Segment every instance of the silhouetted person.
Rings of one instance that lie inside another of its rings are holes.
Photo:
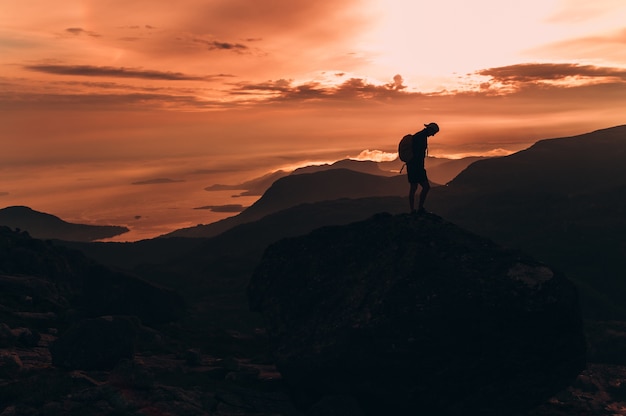
[[[414,134],[412,142],[413,157],[410,161],[406,162],[408,180],[410,184],[409,199],[410,209],[412,213],[416,212],[415,207],[415,195],[419,184],[422,188],[419,197],[418,208],[417,213],[425,213],[424,204],[427,195],[430,189],[430,185],[424,165],[427,148],[427,138],[436,134],[439,130],[439,126],[435,123],[424,124],[424,129]]]

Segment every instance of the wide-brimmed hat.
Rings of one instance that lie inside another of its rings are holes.
[[[430,129],[436,133],[440,130],[438,125],[436,123],[432,122],[428,124],[424,124],[425,127]]]

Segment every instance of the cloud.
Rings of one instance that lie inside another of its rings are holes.
[[[278,69],[282,74],[308,70],[313,62],[321,62],[319,67],[327,67],[326,63],[352,51],[354,39],[361,37],[364,30],[375,23],[375,17],[369,7],[364,7],[362,0],[318,1],[269,0],[265,1],[235,0],[178,0],[175,10],[163,3],[146,0],[127,1],[121,0],[109,0],[105,2],[89,2],[89,12],[103,25],[96,28],[107,33],[103,44],[133,52],[142,57],[164,59],[180,56],[191,66],[217,66],[241,73],[245,71],[275,73]],[[107,22],[126,22],[134,16],[139,17],[159,28],[146,33],[141,42],[127,41],[137,36],[139,21],[117,25],[116,30],[125,29],[126,33],[113,34]],[[267,62],[256,62],[232,60],[233,55],[247,56],[253,54]],[[206,62],[206,53],[211,53],[216,61]],[[136,55],[124,54],[123,59],[130,59]]]
[[[156,29],[156,27],[147,24],[142,26],[140,25],[136,25],[122,26],[119,28],[124,29],[128,29],[135,30],[144,28],[147,29]]]
[[[132,78],[137,78],[155,80],[204,80],[227,75],[216,75],[208,77],[187,75],[179,72],[173,72],[127,68],[121,67],[82,65],[28,65],[23,67],[28,70],[57,75],[92,76],[109,77]]]
[[[88,110],[130,108],[161,109],[201,109],[226,108],[234,106],[219,100],[209,100],[201,99],[193,95],[133,93],[105,94],[93,93],[66,94],[27,93],[0,95],[0,109],[27,110],[54,108],[58,110]]]
[[[392,153],[379,150],[373,150],[367,149],[360,152],[360,154],[355,157],[351,157],[350,159],[362,161],[372,161],[379,162],[392,161],[398,158],[397,153]]]
[[[388,87],[395,90],[401,90],[406,88],[406,87],[403,83],[404,81],[401,75],[398,74],[393,77],[393,82],[389,84],[387,84]]]
[[[126,108],[202,110],[271,105],[281,106],[295,103],[328,108],[353,108],[360,111],[382,105],[386,108],[397,107],[429,108],[429,111],[449,112],[463,103],[486,97],[519,94],[515,103],[529,104],[533,98],[538,100],[532,107],[546,109],[547,104],[553,105],[559,99],[565,99],[572,105],[583,96],[588,101],[593,93],[600,94],[605,106],[626,88],[626,68],[583,65],[572,63],[528,63],[483,69],[467,76],[471,80],[468,89],[428,94],[408,90],[401,75],[397,74],[388,82],[378,82],[358,77],[339,77],[329,71],[330,77],[301,82],[290,79],[269,80],[264,82],[250,82],[224,83],[222,88],[207,89],[206,80],[220,81],[233,76],[225,74],[200,77],[179,73],[123,68],[63,65],[30,65],[28,69],[62,74],[91,75],[93,82],[71,79],[25,89],[16,84],[8,87],[7,94],[0,96],[0,106],[13,109],[54,107],[67,109],[74,108],[95,109],[111,107]],[[96,79],[97,75],[127,78],[134,76],[157,80],[203,80],[196,83],[153,85],[128,85]],[[504,109],[487,101],[475,108],[475,112],[491,111],[499,114]],[[51,93],[56,88],[60,93]]]
[[[142,185],[161,184],[166,184],[184,182],[184,180],[175,180],[167,178],[158,178],[154,179],[146,180],[143,181],[133,182],[132,185]]]
[[[473,151],[475,152],[455,153],[450,153],[442,154],[435,157],[442,157],[450,159],[477,158],[475,157],[501,157],[510,155],[516,152],[509,149],[497,148],[493,149],[485,149],[479,152]]]
[[[226,99],[220,96],[209,98],[204,90],[189,86],[184,89],[131,86],[106,82],[78,83],[77,87],[94,88],[88,94],[67,92],[56,94],[25,94],[19,96],[19,101],[8,96],[0,101],[18,106],[56,103],[57,105],[115,106],[156,108],[184,108],[207,109],[269,104],[304,103],[319,105],[348,105],[359,108],[377,103],[403,105],[422,105],[427,99],[432,107],[437,102],[447,102],[444,96],[484,96],[503,95],[523,92],[528,96],[542,97],[541,103],[554,100],[544,96],[548,91],[555,97],[561,97],[556,92],[579,87],[578,92],[584,86],[594,87],[606,98],[604,85],[626,85],[626,69],[573,64],[538,64],[532,63],[490,68],[478,71],[474,74],[488,78],[469,92],[457,91],[446,91],[434,94],[406,91],[401,74],[397,75],[388,83],[375,83],[366,79],[353,77],[335,85],[314,81],[297,83],[293,80],[282,79],[257,83],[242,82],[225,84],[230,98]],[[120,69],[104,67],[91,67],[85,72],[81,66],[58,66],[52,66],[54,73],[73,74],[107,74],[114,73],[127,77],[136,72],[138,76],[151,77],[170,73],[151,71]],[[194,78],[178,73],[179,79]],[[38,70],[48,70],[50,66],[38,66]],[[221,74],[214,77],[228,77]],[[108,91],[119,90],[117,94]]]
[[[501,84],[505,86],[514,86],[521,87],[525,84],[538,84],[545,83],[549,84],[562,83],[564,87],[579,85],[587,83],[606,83],[611,82],[626,83],[626,68],[602,67],[590,65],[568,64],[530,63],[485,69],[475,72],[479,75],[491,78],[491,82],[484,85],[488,87],[491,84]]]
[[[193,209],[200,210],[209,210],[213,212],[222,212],[226,213],[233,212],[240,212],[244,210],[246,208],[239,204],[228,204],[226,205],[218,205],[204,206],[195,208]]]
[[[239,43],[235,43],[225,42],[214,40],[207,40],[195,38],[194,37],[193,42],[205,45],[208,50],[225,50],[232,51],[240,53],[248,50],[249,48],[245,45]]]
[[[280,79],[275,81],[269,81],[262,83],[238,83],[230,92],[234,95],[252,95],[263,96],[272,101],[296,101],[330,99],[340,99],[344,100],[355,99],[368,99],[385,98],[407,96],[402,90],[406,88],[400,75],[396,75],[391,83],[377,85],[360,78],[351,78],[338,85],[327,85],[314,81],[296,84],[291,80]]]
[[[66,28],[65,31],[70,34],[75,36],[88,35],[86,36],[97,37],[101,37],[101,35],[95,32],[84,30],[86,29],[71,27],[73,28]]]
[[[508,80],[525,82],[527,81],[546,80],[561,79],[567,77],[616,77],[626,80],[626,69],[620,68],[611,68],[588,65],[568,64],[519,64],[517,65],[487,69],[478,72],[481,74],[492,76],[502,81]]]

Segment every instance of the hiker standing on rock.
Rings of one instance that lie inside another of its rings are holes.
[[[400,159],[406,163],[408,180],[410,185],[409,194],[409,202],[411,213],[425,213],[424,204],[427,195],[430,189],[430,185],[424,165],[427,148],[427,138],[434,135],[439,132],[439,126],[435,123],[424,124],[424,129],[412,135],[407,135],[400,141],[398,154],[399,153]],[[419,197],[418,208],[416,212],[415,208],[415,195],[419,184],[422,188]]]

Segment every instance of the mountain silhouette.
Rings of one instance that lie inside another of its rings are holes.
[[[237,196],[249,196],[262,195],[277,180],[285,176],[319,172],[334,169],[348,169],[357,172],[365,173],[382,176],[395,176],[393,172],[380,169],[380,164],[373,161],[361,161],[346,159],[329,164],[313,165],[295,169],[291,172],[283,170],[279,170],[239,184],[233,185],[215,184],[204,189],[208,191],[239,190],[246,190]]]
[[[586,313],[626,317],[622,304],[626,293],[623,271],[626,267],[623,242],[626,228],[626,126],[618,126],[572,137],[542,140],[527,149],[509,156],[473,163],[446,186],[434,189],[429,196],[427,208],[470,230],[510,246],[519,247],[567,272],[583,289]]]
[[[239,214],[214,223],[182,229],[163,235],[162,237],[212,237],[237,225],[257,220],[269,214],[304,203],[323,201],[344,198],[359,198],[377,196],[396,196],[406,194],[408,186],[405,175],[397,175],[390,177],[368,174],[345,169],[329,169],[311,173],[306,173],[286,176],[275,181],[259,200]]]
[[[184,237],[205,238],[217,235],[239,224],[257,220],[266,215],[300,204],[343,198],[361,198],[379,196],[401,196],[408,195],[406,176],[395,173],[401,169],[403,163],[398,161],[388,162],[360,161],[345,159],[334,163],[315,166],[309,166],[297,169],[290,174],[281,171],[238,185],[215,185],[205,189],[210,190],[239,189],[251,189],[241,194],[254,194],[267,185],[268,180],[278,178],[266,190],[259,200],[239,214],[214,223],[176,230],[161,237]],[[446,183],[473,162],[489,158],[471,157],[455,160],[440,158],[427,157],[425,163],[431,183],[435,186],[441,183]]]
[[[239,194],[239,196],[251,196],[262,195],[266,189],[270,187],[273,182],[285,176],[289,175],[289,172],[281,170],[270,173],[243,183],[233,185],[217,184],[205,188],[206,191],[242,190],[246,190]]]
[[[181,317],[184,312],[184,304],[180,296],[169,290],[154,285],[133,275],[109,268],[86,257],[83,253],[60,246],[49,240],[45,241],[33,238],[26,233],[12,230],[8,227],[0,226],[0,271],[1,295],[0,322],[16,324],[25,316],[33,316],[37,322],[38,314],[53,314],[54,325],[66,325],[79,318],[119,314],[135,315],[147,323],[161,323],[173,321]],[[16,312],[26,312],[31,315],[16,314]]]
[[[489,159],[474,163],[449,184],[456,188],[476,188],[479,183],[481,192],[491,192],[496,189],[517,189],[526,190],[538,187],[544,190],[561,194],[579,194],[591,191],[608,190],[624,184],[626,180],[626,166],[623,162],[626,154],[626,124],[571,137],[541,140],[526,149],[505,157]]]
[[[439,184],[446,184],[455,178],[456,176],[470,165],[477,161],[491,159],[490,157],[468,157],[457,159],[438,158],[432,157],[427,157],[425,161],[425,168],[427,169],[429,180]]]
[[[445,186],[433,187],[426,205],[428,209],[478,234],[487,236],[503,244],[523,249],[565,270],[582,287],[586,313],[621,316],[621,303],[617,300],[624,292],[619,275],[626,267],[621,239],[625,232],[624,217],[626,190],[624,155],[626,125],[572,137],[542,140],[529,148],[509,156],[475,161]],[[308,230],[306,223],[323,226],[328,207],[335,207],[335,218],[344,218],[347,222],[363,219],[351,213],[371,213],[366,205],[374,206],[382,211],[401,212],[407,191],[406,178],[402,175],[387,177],[366,174],[343,169],[331,169],[310,174],[290,175],[277,180],[257,202],[238,215],[215,223],[176,231],[165,236],[211,238],[242,224],[252,223],[272,214],[273,231],[271,235],[281,236],[279,229]],[[159,243],[161,256],[152,256],[143,249],[132,249],[133,256],[108,255],[106,246],[97,246],[102,258],[115,259],[136,266],[142,261],[152,263],[175,258],[175,253],[183,253],[179,239],[169,256],[166,242]],[[259,241],[252,225],[248,236],[241,235],[240,241]],[[375,204],[369,199],[381,194],[395,197]],[[355,199],[350,204],[329,202],[342,198]],[[288,209],[302,205],[299,218]],[[232,253],[237,253],[237,246],[228,246]],[[341,208],[349,211],[341,215]],[[157,244],[144,244],[146,248]],[[363,202],[364,209],[357,208]]]
[[[160,238],[130,243],[81,243],[60,241],[56,243],[82,251],[85,255],[111,267],[129,270],[145,279],[173,289],[182,294],[188,303],[202,305],[203,319],[218,327],[252,328],[260,324],[257,316],[248,310],[245,289],[250,276],[267,246],[284,238],[298,236],[327,225],[343,225],[366,219],[379,212],[401,213],[406,211],[406,197],[345,198],[311,203],[305,203],[270,214],[258,220],[237,225],[211,238],[186,238],[182,237]]]
[[[380,162],[345,159],[329,164],[314,165],[298,168],[291,172],[280,170],[236,185],[217,184],[204,188],[208,191],[245,190],[237,196],[252,196],[261,195],[277,180],[285,176],[306,173],[312,173],[334,169],[347,169],[358,172],[382,176],[395,176],[402,168],[403,164],[400,160]],[[457,159],[426,157],[425,164],[431,181],[440,184],[444,184],[450,181],[460,172],[473,162],[479,160],[487,159],[487,157],[468,157]]]
[[[343,159],[330,164],[314,165],[298,168],[291,173],[293,174],[314,173],[334,169],[346,169],[358,172],[382,176],[393,176],[397,174],[389,170],[383,170],[380,163],[374,161],[364,160],[365,161],[347,159]]]
[[[42,239],[59,239],[71,241],[92,241],[116,236],[129,231],[129,228],[118,226],[106,226],[88,225],[69,223],[53,215],[36,211],[28,207],[22,206],[12,206],[6,208],[0,209],[0,225],[4,225],[14,229],[18,228],[27,231],[32,237]]]
[[[626,126],[619,126],[572,137],[542,140],[529,148],[509,156],[476,161],[445,186],[433,187],[426,204],[426,208],[475,233],[489,237],[502,244],[521,249],[566,272],[581,290],[585,317],[604,319],[620,319],[626,316],[622,300],[626,294],[626,284],[621,277],[626,265],[623,238],[626,233],[626,175],[625,170]],[[337,169],[309,174],[291,175],[280,179],[253,205],[238,215],[213,224],[178,231],[170,234],[191,237],[216,237],[232,229],[231,233],[217,239],[221,244],[208,243],[201,249],[185,237],[169,243],[129,244],[126,248],[101,243],[87,248],[102,261],[121,262],[124,266],[137,267],[143,263],[156,265],[171,261],[168,269],[173,271],[187,263],[198,265],[197,270],[220,270],[221,261],[233,265],[228,270],[239,276],[245,275],[266,244],[294,232],[306,232],[315,227],[330,224],[342,224],[363,219],[358,213],[371,214],[370,207],[393,213],[408,209],[406,199],[407,186],[405,176],[384,177]],[[242,247],[255,244],[250,257]],[[388,197],[374,197],[381,189],[387,194],[395,194]],[[151,255],[148,247],[158,247],[157,255]],[[184,249],[187,245],[194,254],[186,257]],[[202,257],[206,262],[194,260],[194,256]],[[222,253],[220,258],[206,253]],[[229,235],[238,237],[226,243]],[[344,196],[353,200],[339,202]]]
[[[147,280],[172,289],[183,295],[188,304],[197,306],[199,316],[195,318],[217,328],[235,328],[239,330],[250,330],[261,324],[257,315],[249,311],[245,291],[249,278],[267,246],[284,238],[302,235],[327,225],[342,225],[366,219],[379,212],[401,213],[406,211],[406,197],[372,197],[357,199],[341,199],[301,204],[266,216],[258,220],[237,225],[212,238],[190,238],[176,237],[145,240],[132,243],[83,243],[58,241],[57,244],[79,250],[89,257],[112,268],[129,270]]]
[[[524,151],[505,157],[480,160],[470,165],[447,185],[433,188],[426,205],[428,209],[473,232],[492,238],[502,244],[521,249],[565,271],[580,288],[586,317],[607,319],[626,317],[622,301],[626,293],[626,285],[621,277],[626,267],[622,237],[626,233],[625,214],[626,210],[625,151],[626,125],[571,137],[542,140]],[[203,252],[223,253],[223,258],[232,264],[251,264],[263,247],[275,237],[287,236],[291,230],[308,231],[307,222],[315,226],[325,225],[327,207],[335,207],[334,219],[344,218],[345,222],[334,220],[328,224],[342,224],[362,219],[350,214],[359,211],[359,204],[371,205],[382,211],[401,212],[406,202],[406,179],[402,176],[386,178],[339,170],[289,176],[278,180],[257,203],[236,217],[232,217],[219,223],[183,231],[186,236],[212,236],[234,229],[217,240],[223,242],[225,253],[208,243]],[[382,197],[375,205],[370,198],[357,198],[361,194],[370,195],[377,193],[377,185],[394,187],[395,197]],[[242,246],[256,244],[255,256],[246,257],[235,243],[226,245],[222,239],[237,234]],[[209,256],[203,269],[218,269],[219,259]],[[331,203],[345,195],[354,199],[349,203]],[[343,194],[344,189],[353,190],[353,184],[359,192]],[[340,214],[341,208],[349,211]],[[189,264],[194,264],[189,255]]]

